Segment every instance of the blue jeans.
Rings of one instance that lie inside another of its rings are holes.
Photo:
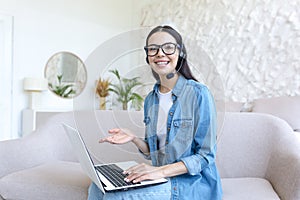
[[[126,191],[122,191],[110,192],[103,194],[96,184],[92,183],[89,188],[88,193],[88,200],[166,200],[171,199],[171,182],[169,181],[166,183],[160,184],[141,188],[128,190]]]

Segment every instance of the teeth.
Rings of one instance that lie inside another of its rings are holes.
[[[168,62],[157,62],[158,65],[164,65],[168,64]]]

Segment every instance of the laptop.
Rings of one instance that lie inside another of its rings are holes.
[[[68,136],[73,148],[76,153],[82,168],[85,172],[90,178],[99,188],[103,193],[114,191],[131,189],[153,185],[163,183],[169,181],[164,178],[155,180],[143,181],[139,183],[129,183],[123,180],[126,176],[122,172],[130,167],[139,164],[134,161],[130,161],[114,163],[95,165],[94,164],[89,152],[78,130],[68,125],[62,124]]]

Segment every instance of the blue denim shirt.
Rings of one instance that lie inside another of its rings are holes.
[[[173,104],[168,113],[167,126],[167,133],[165,149],[165,153],[162,160],[161,157],[162,155],[158,149],[158,138],[156,134],[157,123],[159,102],[158,96],[159,82],[155,85],[153,91],[149,93],[145,100],[144,107],[144,122],[146,126],[145,139],[149,146],[150,152],[148,159],[151,159],[154,166],[159,166],[174,163],[180,161],[184,163],[188,171],[188,173],[171,178],[172,188],[172,199],[187,200],[195,199],[196,200],[217,200],[222,199],[222,192],[220,178],[215,164],[216,144],[216,112],[213,98],[207,87],[200,83],[186,79],[180,75],[178,80],[172,91]]]

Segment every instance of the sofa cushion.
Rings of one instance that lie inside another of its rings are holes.
[[[223,199],[226,200],[243,200],[241,199],[254,200],[260,199],[267,200],[280,200],[280,199],[274,190],[270,182],[265,179],[259,178],[223,178],[222,181],[222,185],[224,194]]]
[[[10,174],[0,179],[0,193],[4,199],[29,199],[33,200],[38,199],[47,199],[66,200],[87,199],[87,191],[89,186],[91,182],[89,178],[85,175],[80,166],[79,163],[60,161],[48,163],[35,167]]]

